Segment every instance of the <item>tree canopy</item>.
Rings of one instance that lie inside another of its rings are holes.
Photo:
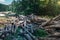
[[[0,11],[7,11],[8,9],[8,5],[2,4],[0,2]]]
[[[12,9],[15,10],[16,13],[19,14],[28,15],[34,13],[34,14],[39,13],[39,4],[40,6],[39,2],[40,4],[39,0],[19,0],[15,1],[15,0],[12,2]]]
[[[54,16],[60,13],[59,9],[60,11],[59,7],[60,9],[60,6],[57,5],[58,0],[13,0],[13,2],[11,4],[11,8],[12,12],[15,12],[17,16],[18,15],[21,14],[26,15],[33,14],[31,13],[38,15],[49,15],[49,16],[53,15]]]

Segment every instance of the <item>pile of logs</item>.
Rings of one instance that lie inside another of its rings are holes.
[[[43,28],[47,31],[49,35],[48,36],[44,38],[42,37],[43,38],[40,37],[37,39],[42,40],[60,40],[60,15],[56,17],[49,20],[48,21],[44,19],[43,20],[41,19],[37,19],[40,21],[35,20],[36,23],[41,23],[38,28],[38,29],[42,27]]]
[[[57,37],[55,38],[59,37],[60,39],[60,15],[56,17],[42,24],[41,26],[45,28],[46,32],[47,30],[50,35],[48,36],[50,37]]]

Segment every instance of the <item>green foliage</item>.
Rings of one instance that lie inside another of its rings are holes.
[[[0,11],[7,11],[8,9],[8,5],[0,4]]]
[[[11,5],[11,7],[12,5],[11,10],[17,14],[15,15],[23,14],[24,15],[28,15],[33,13],[33,14],[47,16],[45,15],[51,16],[55,16],[59,14],[60,12],[59,13],[60,7],[56,7],[57,5],[57,0],[43,0],[45,1],[37,0],[18,0],[16,1],[14,0]]]
[[[34,13],[39,13],[39,0],[24,0],[20,1],[20,0],[15,1],[15,0],[11,3],[14,4],[12,6],[12,10],[16,10],[13,12],[16,12],[18,16],[18,14],[28,15],[33,13],[36,14]]]
[[[46,37],[48,35],[46,31],[42,29],[37,29],[39,30],[35,30],[34,35],[38,37]]]

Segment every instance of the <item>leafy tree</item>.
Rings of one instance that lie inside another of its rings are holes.
[[[40,15],[46,15],[51,16],[55,16],[56,13],[55,12],[56,8],[55,10],[56,6],[55,8],[56,4],[55,0],[48,0],[50,1],[46,0],[48,2],[46,3],[42,3],[42,6],[40,6]],[[41,4],[40,3],[40,5],[41,5]]]
[[[16,13],[16,15],[23,14],[23,15],[29,15],[29,14],[32,14],[32,13],[37,15],[49,15],[49,16],[52,16],[52,15],[55,16],[56,13],[58,12],[58,9],[56,10],[56,0],[44,0],[42,1],[42,0],[16,0],[17,1],[13,0],[12,4],[11,5],[12,5],[12,11]],[[56,12],[57,11],[57,12]]]
[[[18,14],[28,15],[33,13],[33,14],[39,13],[39,4],[40,3],[39,0],[17,0],[16,3],[15,3],[13,8],[15,8],[15,11]],[[14,0],[15,1],[15,0]],[[13,2],[14,3],[14,2]],[[14,10],[14,9],[13,10]]]
[[[51,0],[49,0],[49,2],[46,8],[47,13],[46,11],[47,15],[53,16],[51,15],[55,16],[55,7],[54,2],[53,4]]]
[[[7,11],[9,7],[7,6],[9,5],[0,4],[0,11]]]

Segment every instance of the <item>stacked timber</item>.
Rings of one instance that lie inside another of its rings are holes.
[[[36,24],[40,25],[48,20],[46,20],[46,19],[38,17],[39,16],[35,16],[32,20],[31,18],[32,23],[36,23]]]
[[[42,27],[50,34],[48,36],[43,38],[44,37],[40,38],[42,37],[37,38],[40,40],[60,40],[60,15],[56,17],[43,23],[38,27]]]
[[[48,21],[47,22],[42,24],[41,26],[45,28],[46,30],[46,32],[47,30],[49,34],[50,33],[49,37],[60,37],[60,15]]]

